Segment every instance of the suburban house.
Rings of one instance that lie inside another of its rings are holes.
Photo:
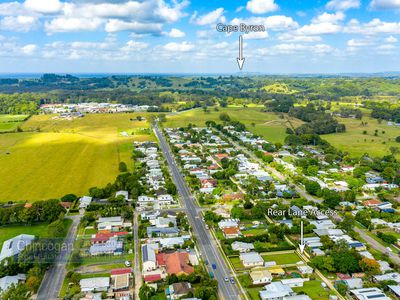
[[[81,279],[80,281],[81,291],[84,292],[100,292],[107,291],[110,287],[110,278],[108,277],[97,277],[95,278],[89,278]]]
[[[2,249],[0,255],[0,261],[5,260],[3,259],[14,257],[12,258],[17,258],[20,253],[25,249],[25,247],[32,243],[35,238],[35,235],[22,234],[15,237],[5,241],[2,246]]]
[[[132,279],[132,269],[128,268],[122,268],[120,269],[115,269],[111,270],[111,277],[112,287],[113,291],[120,291],[129,289],[130,283],[131,277]]]
[[[11,276],[7,276],[0,278],[0,294],[3,292],[8,290],[13,284],[16,285],[20,283],[25,282],[26,278],[26,275],[24,274],[16,274],[18,275]]]
[[[260,254],[256,252],[249,252],[245,253],[240,253],[240,259],[245,267],[251,267],[262,266],[264,265],[264,261]]]
[[[82,209],[86,209],[91,203],[93,198],[89,196],[84,196],[80,198],[79,203],[80,201],[79,208]]]
[[[236,238],[240,236],[240,229],[237,227],[225,227],[227,228],[223,228],[222,231],[225,237],[226,238],[228,239],[232,238]]]
[[[123,242],[119,240],[118,239],[117,237],[113,237],[109,239],[104,243],[92,244],[90,247],[89,251],[91,255],[95,256],[96,255],[110,254],[115,255],[121,255],[123,251]]]
[[[181,298],[189,293],[194,291],[194,290],[189,282],[176,282],[178,283],[174,283],[171,285],[166,289],[167,299],[175,300],[176,299],[181,299]]]
[[[142,270],[144,271],[148,271],[155,270],[157,267],[156,253],[158,252],[158,244],[146,244],[142,245]]]
[[[232,250],[242,252],[251,252],[249,251],[254,250],[254,245],[251,243],[239,242],[241,241],[236,241],[231,244]]]
[[[271,282],[271,283],[265,286],[264,289],[259,292],[260,298],[263,300],[282,300],[287,296],[291,296],[296,294],[293,291],[290,287],[285,285],[280,282]]]
[[[357,300],[373,299],[376,300],[388,300],[392,299],[390,298],[381,290],[378,288],[373,287],[369,288],[366,288],[350,290],[350,294]]]
[[[255,268],[250,271],[250,274],[249,274],[252,280],[253,285],[258,285],[270,283],[272,280],[272,275],[267,269],[263,268]]]
[[[194,268],[189,264],[189,254],[186,252],[179,252],[177,251],[173,253],[160,253],[156,254],[157,265],[160,266],[165,267],[167,273],[170,275],[172,274],[179,275],[183,274],[188,275],[194,272]]]

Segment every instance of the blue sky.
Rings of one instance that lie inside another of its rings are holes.
[[[71,73],[233,73],[238,71],[236,60],[238,53],[238,33],[226,34],[215,31],[216,23],[233,24],[242,23],[265,26],[266,32],[244,34],[244,54],[246,61],[243,71],[269,73],[324,73],[400,71],[399,49],[400,29],[400,0],[207,0],[67,0],[34,0],[12,1],[0,0],[0,73],[39,73],[46,72]]]

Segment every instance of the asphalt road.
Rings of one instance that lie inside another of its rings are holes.
[[[354,230],[358,233],[359,233],[362,238],[366,241],[367,241],[370,246],[379,252],[384,253],[386,253],[393,262],[397,264],[400,264],[400,256],[396,253],[387,250],[387,248],[370,236],[365,232],[367,230],[354,226]]]
[[[64,241],[63,247],[56,260],[54,264],[46,273],[39,288],[37,295],[37,300],[56,300],[61,290],[64,279],[67,272],[66,269],[66,264],[72,250],[78,226],[80,222],[81,215],[75,215],[68,217],[73,220],[73,222],[70,227],[67,235]]]
[[[203,260],[207,260],[209,263],[207,267],[209,271],[214,271],[215,279],[218,280],[219,295],[220,299],[230,300],[233,299],[242,299],[242,296],[237,286],[229,282],[225,282],[224,279],[226,277],[230,278],[232,276],[227,265],[218,249],[215,241],[208,230],[207,230],[200,214],[198,214],[198,207],[193,196],[192,196],[188,187],[174,160],[171,150],[164,137],[160,129],[155,124],[154,129],[157,137],[160,142],[161,149],[166,159],[171,172],[172,177],[176,185],[184,206],[186,210],[188,219],[192,227],[193,233],[197,240],[197,244]],[[217,266],[216,270],[212,270],[211,264],[216,264]]]
[[[140,258],[140,242],[138,230],[138,216],[139,216],[137,212],[135,212],[134,217],[133,223],[134,227],[134,243],[135,251],[134,266],[134,270],[135,290],[135,299],[139,300],[139,292],[140,288],[142,285],[141,268],[140,267],[141,263]]]

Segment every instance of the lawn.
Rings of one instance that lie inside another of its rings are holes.
[[[264,289],[263,287],[255,287],[253,288],[248,288],[247,291],[249,295],[251,300],[258,300],[260,299],[259,292],[260,291]]]
[[[237,256],[233,257],[228,257],[228,258],[231,262],[234,268],[237,269],[243,269],[244,267],[239,257],[240,256]]]
[[[265,262],[266,261],[275,261],[277,265],[295,264],[296,263],[302,260],[300,258],[296,253],[285,253],[281,254],[277,253],[265,254],[265,252],[262,256]]]
[[[0,114],[0,133],[5,132],[11,132],[16,130],[18,126],[22,124],[24,120],[29,116],[27,115],[6,115]]]
[[[145,121],[132,121],[138,114],[145,117],[146,113],[131,114],[105,114],[87,115],[82,118],[71,120],[52,119],[55,116],[45,115],[33,116],[21,126],[25,132],[17,133],[9,133],[0,135],[0,191],[0,201],[18,200],[27,200],[32,201],[53,198],[57,198],[69,193],[84,195],[91,186],[103,186],[113,181],[118,173],[118,163],[123,160],[129,165],[133,141],[154,140],[154,135],[142,132],[141,128],[149,128],[149,123]],[[135,131],[134,128],[141,132],[125,137],[120,134],[124,131]],[[26,132],[41,129],[40,132]]]
[[[1,249],[3,242],[7,240],[21,234],[30,234],[40,238],[47,237],[47,230],[48,224],[46,223],[40,223],[42,224],[26,225],[19,225],[1,226],[0,229],[0,247]],[[71,225],[72,221],[68,219],[64,220],[66,231],[64,232],[67,232],[67,228]]]
[[[387,125],[387,121],[382,121],[380,125],[377,120],[366,116],[361,120],[345,118],[338,118],[338,121],[346,125],[346,132],[324,135],[321,137],[326,140],[339,149],[349,152],[351,155],[360,156],[366,153],[368,153],[373,156],[381,156],[390,154],[390,147],[400,147],[400,144],[395,142],[395,138],[400,135],[400,131],[399,127]],[[366,122],[368,126],[361,126],[361,122]],[[378,136],[375,136],[375,130],[378,130]],[[367,131],[367,134],[363,134],[363,131]]]
[[[219,112],[211,108],[209,112],[205,113],[202,109],[195,109],[167,116],[167,122],[162,126],[167,127],[179,127],[186,126],[190,123],[205,127],[205,121],[210,120],[220,122],[219,117],[222,112],[227,113],[233,120],[237,120],[245,124],[248,130],[263,137],[267,140],[273,142],[282,142],[286,136],[286,129],[289,125],[286,119],[280,119],[278,114],[270,112],[262,112],[262,108],[258,107],[249,107],[245,108],[241,107],[229,107],[225,108],[219,108]],[[294,127],[299,126],[302,122],[296,119],[290,119]]]
[[[324,289],[321,285],[321,281],[317,280],[310,280],[312,281],[304,282],[304,286],[302,287],[293,288],[293,292],[294,291],[298,293],[303,292],[307,294],[311,299],[317,299],[322,300],[329,299],[329,292]]]

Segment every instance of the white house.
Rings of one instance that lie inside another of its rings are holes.
[[[295,294],[292,289],[288,286],[283,284],[280,282],[272,282],[264,287],[265,290],[261,290],[259,293],[261,299],[264,300],[282,300],[287,296],[291,296]]]
[[[84,209],[88,207],[91,203],[93,198],[89,196],[84,196],[82,197],[81,197],[79,201],[80,203],[79,207],[80,209]]]
[[[242,252],[251,252],[249,251],[254,250],[254,245],[251,243],[239,242],[241,241],[236,241],[231,244],[232,250]]]
[[[108,277],[98,277],[94,278],[90,278],[82,279],[80,281],[81,291],[84,292],[102,291],[106,291],[109,289],[110,285],[110,278]]]
[[[11,239],[7,240],[3,243],[2,248],[0,255],[0,261],[4,260],[6,258],[12,257],[16,258],[19,254],[21,252],[25,249],[25,247],[32,243],[32,242],[35,238],[35,235],[21,234]]]
[[[248,252],[246,253],[241,253],[240,255],[240,259],[245,267],[251,267],[262,266],[264,265],[264,261],[260,254],[256,252]]]
[[[157,268],[156,255],[156,251],[158,251],[158,244],[146,244],[142,245],[142,270],[146,272],[147,271],[151,271],[156,269]]]
[[[272,275],[267,269],[263,268],[255,268],[251,270],[250,274],[249,274],[252,280],[252,283],[255,285],[266,284],[271,282],[272,280]]]
[[[0,278],[0,294],[3,292],[8,290],[13,284],[16,285],[21,282],[24,282],[26,279],[26,275],[24,274],[18,274],[14,276],[7,276]]]

